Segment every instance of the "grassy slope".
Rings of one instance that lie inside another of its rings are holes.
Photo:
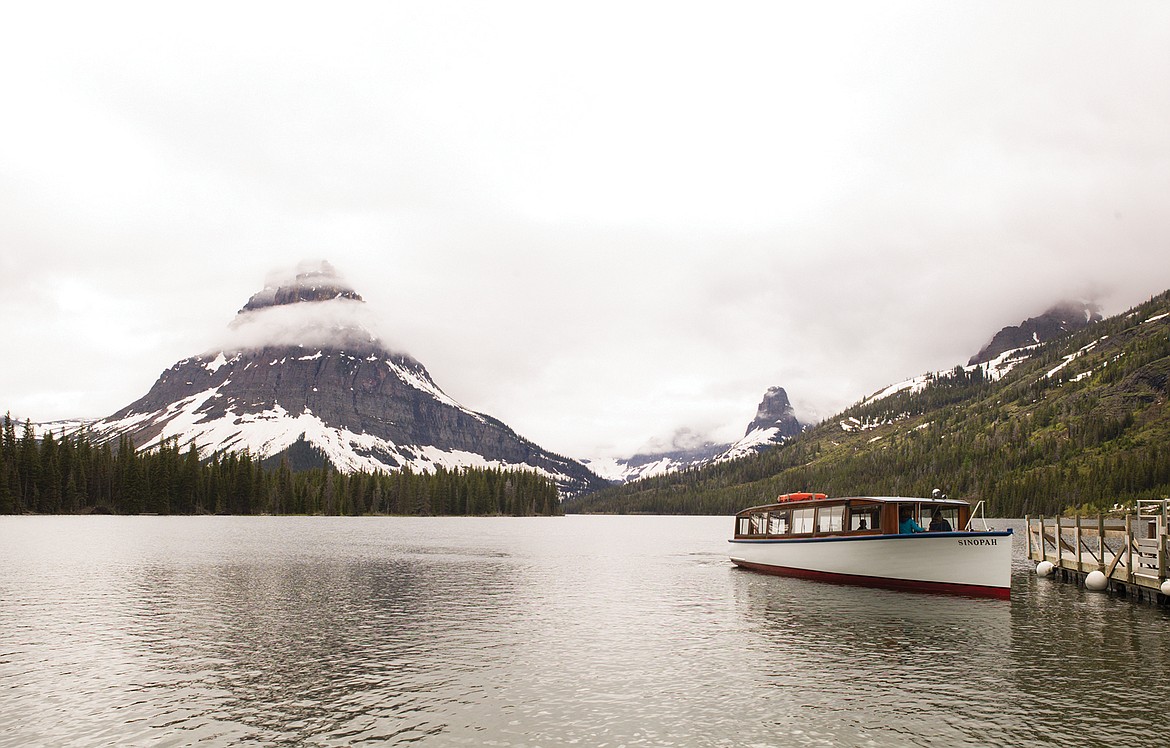
[[[1011,516],[1062,510],[1071,507],[1106,508],[1117,502],[1170,496],[1170,416],[1166,408],[1170,370],[1170,317],[1146,321],[1170,311],[1170,291],[1134,309],[1061,340],[1044,345],[997,383],[958,370],[915,393],[903,392],[875,402],[861,402],[783,446],[756,457],[608,489],[568,502],[566,511],[586,511],[723,514],[770,500],[780,492],[817,489],[835,495],[864,493],[923,495],[938,486],[953,496],[987,500],[992,513]],[[1055,374],[1047,375],[1071,356],[1068,363]],[[846,431],[841,424],[861,425]]]

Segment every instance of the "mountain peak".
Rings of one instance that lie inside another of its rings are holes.
[[[1039,316],[1026,319],[1019,325],[1006,326],[998,332],[987,345],[968,361],[968,366],[988,362],[1007,351],[1034,345],[1080,330],[1103,319],[1100,308],[1092,302],[1066,300],[1058,303]]]
[[[267,277],[264,289],[253,295],[240,311],[240,314],[264,308],[306,302],[326,301],[341,298],[360,302],[364,301],[349,283],[342,279],[333,266],[325,260],[301,261],[295,268],[275,271]]]
[[[783,387],[773,386],[766,391],[758,407],[755,419],[746,427],[745,436],[758,429],[780,427],[786,436],[793,436],[800,433],[801,427],[794,414],[793,408]]]
[[[294,267],[270,273],[263,289],[252,296],[228,326],[229,336],[223,343],[223,350],[232,352],[257,350],[273,347],[293,347],[383,352],[385,347],[378,332],[381,324],[368,309],[364,300],[348,282],[342,278],[331,264],[323,260],[303,261]]]

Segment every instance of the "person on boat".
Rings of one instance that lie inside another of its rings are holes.
[[[948,520],[944,518],[940,509],[935,509],[928,527],[928,532],[952,532],[952,527]]]
[[[927,531],[912,517],[912,508],[908,506],[902,506],[899,512],[899,533],[903,534],[922,533]]]

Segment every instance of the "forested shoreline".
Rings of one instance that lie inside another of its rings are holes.
[[[85,432],[35,435],[31,422],[25,422],[18,437],[16,423],[6,414],[0,439],[0,514],[204,514],[409,515],[546,516],[563,514],[555,482],[531,471],[473,468],[447,470],[440,467],[433,473],[396,472],[344,473],[328,467],[293,472],[286,460],[269,469],[247,452],[217,454],[203,461],[192,443],[184,449],[175,440],[140,452],[124,437],[115,444],[96,442]]]

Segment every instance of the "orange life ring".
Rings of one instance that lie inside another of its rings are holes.
[[[777,499],[778,502],[794,501],[801,501],[813,499],[826,499],[828,494],[820,493],[798,492],[796,493],[781,494]]]

